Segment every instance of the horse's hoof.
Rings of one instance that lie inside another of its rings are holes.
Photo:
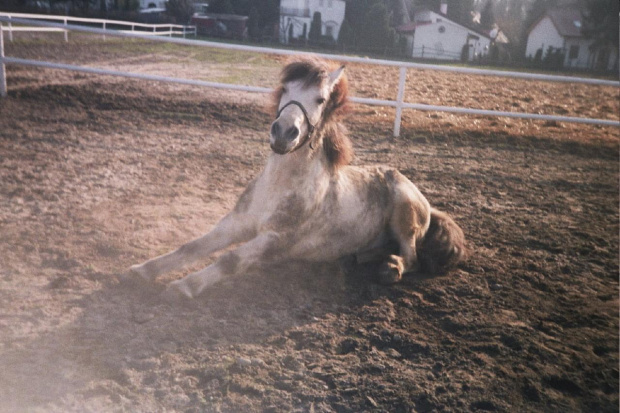
[[[397,283],[402,280],[402,275],[397,268],[383,268],[379,271],[378,278],[378,283],[385,285],[391,285]]]
[[[378,274],[378,283],[385,285],[389,285],[394,284],[401,281],[404,267],[402,260],[403,258],[393,255],[388,258],[388,260],[383,263],[379,269]]]
[[[143,265],[134,265],[130,267],[129,272],[130,275],[136,278],[140,278],[146,282],[151,282],[152,278],[147,274],[145,269]]]
[[[167,303],[171,305],[185,305],[193,301],[193,297],[189,289],[186,284],[182,282],[182,280],[171,282],[166,289],[161,295],[162,300]]]

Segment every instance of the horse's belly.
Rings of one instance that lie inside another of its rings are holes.
[[[308,222],[301,226],[297,232],[296,241],[291,248],[290,252],[293,258],[315,261],[329,261],[370,248],[381,239],[386,237],[387,230],[384,217],[379,212],[358,217],[349,217],[339,220],[334,217],[322,221]]]

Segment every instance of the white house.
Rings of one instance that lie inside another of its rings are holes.
[[[581,31],[583,18],[581,13],[578,9],[570,8],[554,8],[549,10],[536,22],[529,28],[526,49],[526,57],[535,59],[537,51],[542,59],[546,58],[550,47],[556,50],[561,50],[564,54],[563,66],[567,68],[594,68],[604,70],[611,70],[618,67],[618,50],[613,47],[602,47],[596,48],[592,47],[593,40],[584,38]]]
[[[281,42],[288,43],[292,38],[297,39],[307,39],[309,33],[312,20],[315,12],[320,12],[322,25],[321,34],[325,36],[331,36],[334,40],[338,39],[340,28],[344,20],[346,4],[344,0],[281,0],[280,5],[280,23],[279,34]]]
[[[468,60],[473,60],[487,54],[491,41],[490,36],[482,32],[465,26],[450,20],[446,14],[447,9],[443,3],[441,12],[437,12],[426,9],[421,9],[415,12],[414,19],[411,23],[398,27],[397,32],[407,40],[407,46],[408,54],[415,58],[424,58],[442,60],[460,60],[465,46],[468,50]]]

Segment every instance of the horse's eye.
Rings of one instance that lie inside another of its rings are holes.
[[[282,94],[286,94],[288,92],[287,88],[283,87],[282,90]]]
[[[325,103],[326,100],[323,98],[318,98],[317,100],[317,104],[321,105]]]

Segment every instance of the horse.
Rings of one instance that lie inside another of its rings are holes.
[[[236,248],[221,255],[213,264],[169,284],[164,294],[177,299],[195,298],[207,288],[226,277],[242,273],[261,265],[289,260],[320,262],[343,260],[356,263],[380,261],[377,271],[378,282],[392,284],[400,281],[404,273],[416,270],[441,274],[448,272],[466,257],[467,253],[463,231],[450,216],[433,208],[414,184],[397,170],[387,167],[359,167],[350,165],[353,155],[352,144],[341,121],[348,108],[348,84],[344,67],[315,57],[293,59],[282,69],[279,86],[273,92],[273,121],[270,131],[271,152],[262,171],[241,194],[233,210],[222,218],[211,231],[171,252],[130,268],[130,276],[152,281],[159,275],[182,267],[238,243]]]

